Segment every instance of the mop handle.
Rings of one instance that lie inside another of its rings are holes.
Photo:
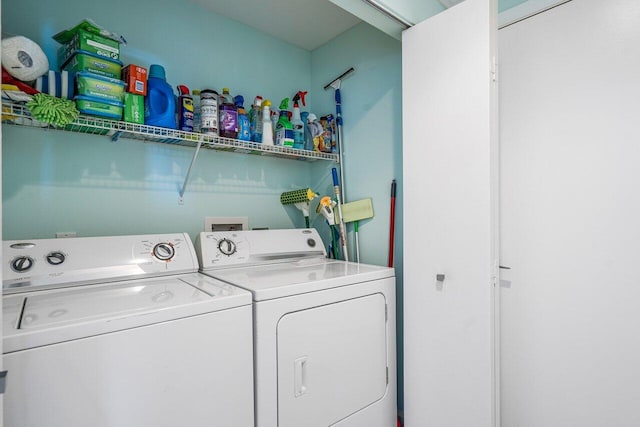
[[[335,91],[336,114],[336,119],[337,125],[342,126],[343,124],[341,105],[341,97],[340,90],[338,87]]]
[[[337,200],[338,213],[340,218],[339,225],[341,244],[343,250],[344,256],[345,261],[349,261],[348,256],[346,241],[345,228],[344,223],[341,206],[340,194],[340,190],[337,172],[336,168],[332,168],[332,173],[334,188],[334,190]]]
[[[394,243],[395,221],[395,213],[396,191],[396,182],[394,178],[391,185],[391,197],[390,220],[389,248],[388,261],[388,267],[393,267],[394,249]]]

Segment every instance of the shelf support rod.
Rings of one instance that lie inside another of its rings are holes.
[[[186,174],[185,179],[179,194],[179,204],[182,205],[183,203],[183,199],[186,188],[192,169],[200,150],[202,143],[204,139],[204,133],[198,138],[198,143],[189,167]]]

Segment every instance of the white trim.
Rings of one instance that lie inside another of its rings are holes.
[[[498,17],[498,28],[502,28],[552,8],[564,3],[571,1],[572,0],[529,0],[500,13]]]

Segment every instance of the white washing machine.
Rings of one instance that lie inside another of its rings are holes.
[[[396,357],[395,278],[394,269],[327,259],[321,238],[314,229],[297,229],[200,233],[196,242],[201,271],[226,283],[252,291],[254,303],[255,390],[257,427],[392,427],[396,425]]]
[[[187,234],[3,241],[3,333],[4,369],[8,370],[6,392],[4,396],[4,423],[12,427],[57,427],[86,426],[97,427],[254,426],[252,322],[251,294],[246,291],[198,273],[198,264],[192,242]]]

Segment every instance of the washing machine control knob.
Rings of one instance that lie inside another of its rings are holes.
[[[236,244],[232,240],[225,238],[224,238],[218,242],[218,248],[222,254],[229,256],[235,253],[237,248],[236,249]]]
[[[26,256],[19,256],[11,261],[11,268],[16,272],[25,272],[32,268],[34,261],[32,257]]]
[[[52,252],[50,252],[46,257],[47,262],[51,265],[58,265],[62,264],[65,260],[66,258],[65,256],[62,252],[56,251]]]
[[[166,243],[159,243],[154,246],[153,251],[153,256],[160,260],[165,261],[171,260],[175,255],[175,249],[172,244]]]

